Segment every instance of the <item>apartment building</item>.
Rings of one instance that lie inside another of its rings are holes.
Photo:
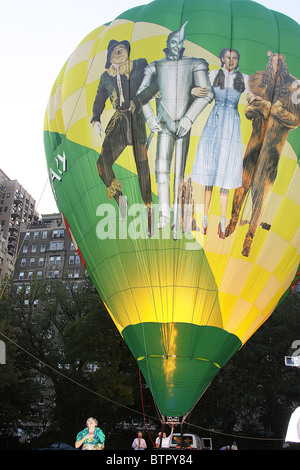
[[[57,279],[66,277],[81,280],[85,275],[85,268],[80,259],[64,225],[62,218],[60,214],[45,214],[37,221],[35,221],[28,226],[24,222],[21,226],[18,253],[15,264],[14,277],[14,281],[16,284],[28,281],[34,276],[41,279]]]
[[[11,180],[0,168],[0,282],[6,274],[11,274],[13,270],[17,254],[17,249],[19,242],[21,224],[29,225],[33,222],[38,220],[39,216],[35,208],[36,202],[26,189],[16,180]]]

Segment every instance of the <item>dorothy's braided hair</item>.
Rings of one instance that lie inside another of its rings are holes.
[[[238,57],[238,62],[240,58],[240,55],[238,51],[234,49],[226,48],[225,48],[221,50],[220,54],[221,68],[215,78],[213,85],[215,87],[219,86],[222,89],[224,89],[225,83],[225,75],[223,70],[224,64],[223,58],[225,54],[227,51],[234,52],[236,53]],[[240,73],[237,67],[236,73],[236,77],[235,77],[233,85],[234,89],[241,93],[245,91],[245,85],[243,76],[241,72]]]

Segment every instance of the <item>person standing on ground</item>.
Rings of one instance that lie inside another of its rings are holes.
[[[78,448],[82,446],[82,450],[103,450],[105,441],[105,435],[102,430],[98,426],[98,422],[95,418],[91,417],[86,421],[87,428],[79,432],[76,437],[75,448]]]
[[[147,448],[146,442],[145,441],[142,437],[142,432],[139,432],[137,438],[135,438],[132,444],[132,448],[135,450],[143,450]]]

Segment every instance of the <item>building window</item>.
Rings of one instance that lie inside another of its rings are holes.
[[[75,269],[74,272],[74,278],[79,278],[79,269]]]
[[[23,245],[23,253],[27,253],[28,251],[28,245]]]
[[[78,264],[80,264],[80,258],[77,254],[76,256],[76,260],[75,263]]]
[[[53,230],[53,235],[52,233],[53,238],[64,237],[64,230]]]
[[[35,253],[37,249],[37,245],[35,244],[33,244],[32,247],[31,252],[34,253]]]
[[[41,244],[40,248],[40,252],[45,252],[46,250],[46,244]]]
[[[43,266],[44,262],[44,258],[42,257],[40,257],[38,263],[39,266]]]
[[[19,275],[19,280],[24,280],[25,276],[25,273],[24,272],[20,272]]]
[[[49,265],[53,265],[54,263],[55,258],[54,257],[50,257],[49,260]]]
[[[74,264],[74,257],[75,256],[71,255],[69,257],[69,264]]]
[[[42,239],[46,239],[47,237],[48,231],[43,231],[42,234]]]
[[[23,268],[26,264],[26,258],[22,258],[21,261],[21,265]]]
[[[40,279],[42,278],[42,271],[37,271],[37,278]]]
[[[56,265],[60,265],[61,261],[61,256],[57,256],[56,259],[56,263],[55,261]]]
[[[25,239],[28,240],[30,237],[30,232],[27,232],[25,235]]]
[[[34,239],[38,239],[38,236],[39,232],[34,232],[34,236],[33,237]]]
[[[30,258],[30,266],[33,266],[35,263],[35,258]]]

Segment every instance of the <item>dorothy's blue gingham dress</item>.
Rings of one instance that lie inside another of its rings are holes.
[[[243,153],[240,118],[238,110],[238,105],[241,93],[233,88],[233,81],[235,77],[235,72],[228,72],[224,69],[225,77],[225,86],[223,90],[219,87],[214,87],[215,97],[215,104],[208,118],[200,138],[195,156],[191,174],[192,180],[202,185],[213,186],[229,189],[240,187],[242,182],[243,158]],[[214,70],[210,74],[211,83],[213,84],[214,79],[218,71]],[[243,74],[246,87],[246,92],[248,91],[247,80],[248,76]]]

